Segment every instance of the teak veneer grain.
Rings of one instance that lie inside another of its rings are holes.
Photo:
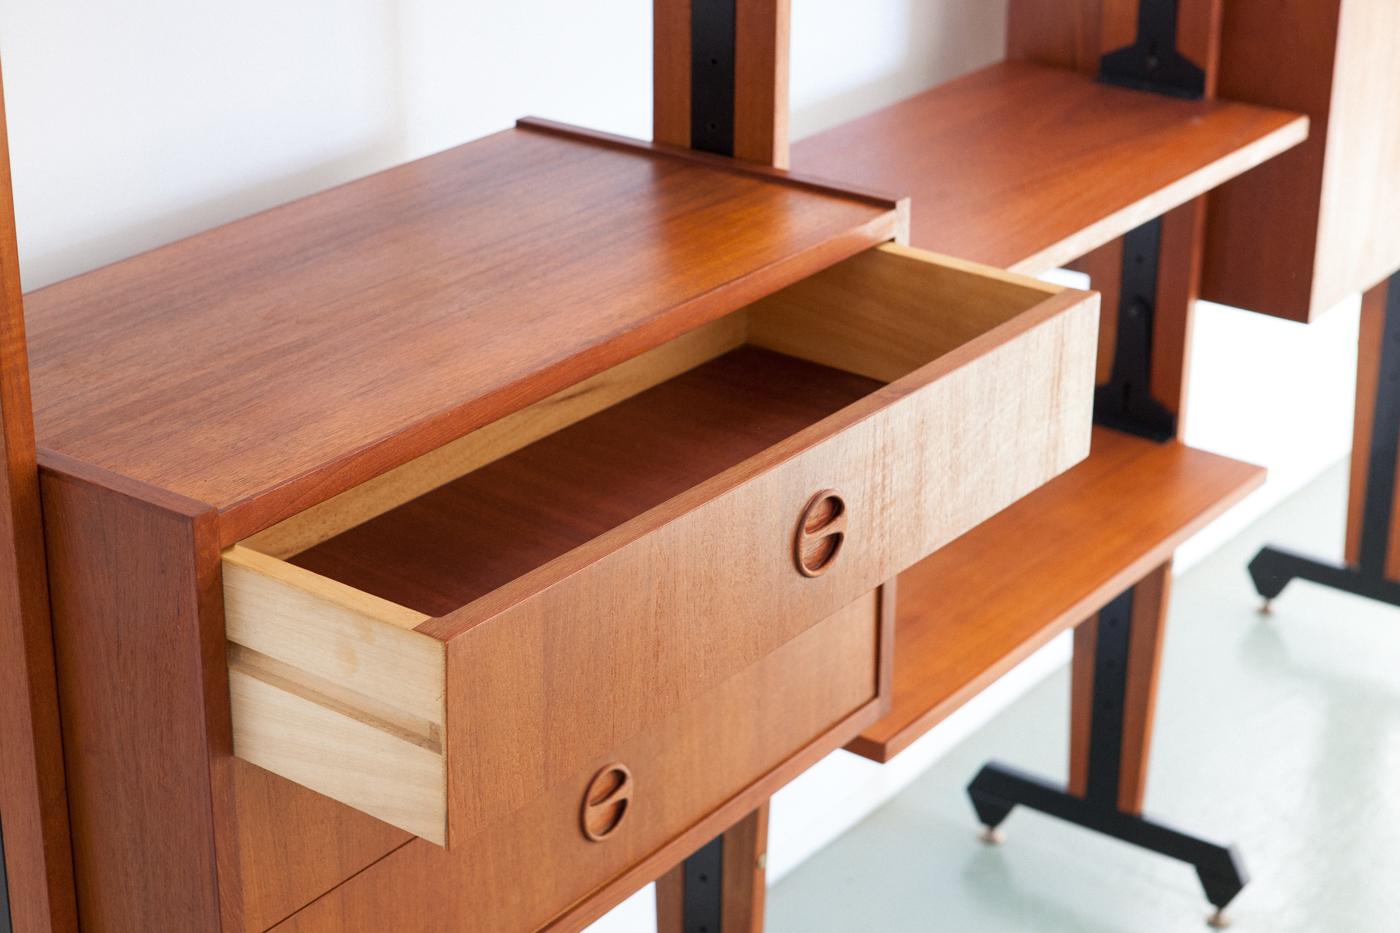
[[[1032,275],[1062,265],[1303,141],[1307,133],[1307,119],[1284,111],[1229,102],[1190,101],[1107,86],[1071,69],[1004,61],[796,143],[792,163],[799,171],[912,194],[911,244]]]
[[[1098,427],[1088,459],[899,576],[893,711],[849,746],[852,751],[879,761],[889,760],[1006,671],[1057,634],[1077,624],[1167,560],[1179,544],[1263,482],[1263,469],[1174,443],[1159,444]]]
[[[728,353],[290,558],[293,564],[430,615],[447,614],[716,475],[880,388],[880,382],[748,345]]]
[[[219,511],[225,545],[524,406],[902,232],[899,202],[794,178],[779,171],[527,120],[512,130],[301,200],[28,295],[40,462],[53,453],[208,504]]]

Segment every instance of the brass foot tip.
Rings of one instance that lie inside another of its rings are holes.
[[[979,835],[979,839],[984,843],[990,846],[997,846],[1002,844],[1005,840],[1005,836],[996,827],[985,827]]]
[[[1225,914],[1224,909],[1218,909],[1211,914],[1207,920],[1208,926],[1215,929],[1223,929],[1228,928],[1231,924],[1231,920],[1229,916]]]
[[[1258,612],[1261,615],[1271,615],[1273,602],[1272,599],[1265,599],[1260,606]]]

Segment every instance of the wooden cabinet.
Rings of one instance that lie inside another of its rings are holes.
[[[223,228],[30,296],[36,404],[80,911],[103,927],[153,929],[410,929],[574,927],[674,865],[824,754],[850,741],[889,710],[896,575],[1087,456],[1098,297],[903,247],[904,202],[687,152],[528,122],[517,129]],[[149,848],[139,864],[109,864],[136,838]]]
[[[1306,144],[1213,192],[1209,203],[1202,294],[1207,299],[1306,322],[1353,293],[1373,288],[1400,268],[1400,240],[1392,234],[1393,219],[1400,210],[1400,100],[1392,91],[1400,81],[1400,58],[1394,54],[1394,39],[1400,32],[1400,6],[1390,0],[1307,0],[1284,5],[1268,0],[1228,0],[1223,5],[1219,85],[1222,96],[1307,113],[1314,127]]]

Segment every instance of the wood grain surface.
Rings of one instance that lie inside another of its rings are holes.
[[[219,593],[216,515],[210,509],[118,478],[104,477],[72,464],[66,475],[47,467],[41,475],[78,908],[84,926],[101,930],[214,930],[241,927],[237,851],[228,844],[233,838],[227,671]]]
[[[1394,38],[1400,31],[1400,6],[1389,0],[1298,0],[1287,5],[1285,16],[1274,0],[1228,0],[1225,11],[1219,91],[1221,96],[1301,112],[1311,118],[1313,129],[1306,144],[1220,189],[1211,198],[1203,287],[1204,298],[1296,320],[1309,320],[1352,293],[1368,289],[1400,268],[1400,239],[1393,235],[1394,218],[1400,210],[1400,96],[1380,91],[1400,83],[1400,58],[1394,54]]]
[[[1104,429],[1096,429],[1090,458],[899,576],[893,712],[850,745],[850,750],[881,761],[888,760],[1041,645],[1097,612],[1105,603],[1166,560],[1181,542],[1263,482],[1263,469],[1192,449],[1177,442],[1158,444]]]
[[[0,911],[0,923],[12,923],[16,930],[41,932],[75,930],[77,922],[62,747],[57,694],[26,341],[3,93],[0,87],[0,451],[4,468],[0,478],[0,814],[8,911]]]
[[[532,123],[249,218],[35,293],[28,298],[39,446],[217,507],[226,544],[794,281],[900,232],[897,205],[733,163]]]
[[[1023,272],[1038,273],[1063,264],[1300,143],[1307,133],[1307,120],[1283,111],[1227,102],[1187,101],[1106,86],[1067,69],[1006,61],[796,143],[792,163],[797,170],[912,195],[911,245]]]
[[[311,904],[276,929],[283,931],[432,931],[459,927],[465,918],[481,930],[577,930],[760,805],[776,789],[877,716],[878,594],[867,595],[631,738],[624,740],[571,770],[520,809],[510,811],[466,845],[445,850],[419,840],[402,847]],[[578,824],[581,795],[597,770],[616,760],[633,773],[636,790],[623,823],[605,842],[586,839]],[[529,745],[521,745],[516,754],[532,755]]]

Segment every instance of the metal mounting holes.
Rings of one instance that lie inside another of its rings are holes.
[[[589,783],[583,799],[581,815],[581,827],[585,836],[592,841],[601,842],[611,836],[619,827],[627,814],[634,791],[634,783],[630,770],[620,763],[613,763],[599,771]]]
[[[847,505],[837,490],[828,489],[816,494],[804,508],[797,527],[794,555],[797,568],[805,577],[817,577],[829,569],[841,552],[846,537],[847,521]]]

